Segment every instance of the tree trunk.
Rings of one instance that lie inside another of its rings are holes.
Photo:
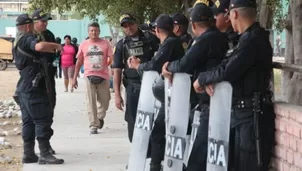
[[[259,19],[260,25],[266,29],[271,29],[273,25],[273,14],[274,10],[271,6],[270,7],[267,3],[268,0],[257,0],[258,5],[259,9],[258,8],[259,12]]]
[[[290,0],[290,10],[292,22],[292,44],[293,50],[292,54],[293,54],[294,64],[301,65],[302,63],[302,26],[301,28],[302,22],[302,0]],[[301,87],[302,79],[302,73],[294,73],[292,77],[288,83],[288,87],[284,87],[288,90],[287,98],[288,96],[288,101],[289,103],[298,105],[302,105],[302,85]],[[288,50],[287,62],[292,62],[292,58],[291,60],[292,55],[290,54],[291,49]]]
[[[294,64],[294,51],[293,40],[292,21],[292,17],[291,8],[289,4],[288,12],[289,10],[288,16],[286,20],[286,27],[285,25],[286,31],[286,40],[285,57],[285,63],[292,64]],[[286,102],[290,101],[289,100],[288,92],[289,84],[290,81],[293,75],[293,72],[289,72],[284,70],[282,71],[281,88],[281,92],[282,100]]]

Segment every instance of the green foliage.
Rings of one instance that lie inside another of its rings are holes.
[[[76,11],[72,11],[71,15],[70,16],[71,19],[75,19],[80,20],[84,18],[84,15],[81,13]]]
[[[273,4],[275,9],[274,12],[274,26],[276,30],[277,30],[280,34],[285,27],[286,21],[286,20],[288,16],[287,10],[284,10],[286,6],[287,8],[289,4],[288,0],[268,0]]]
[[[31,0],[30,2],[32,9],[41,8],[48,12],[52,10],[57,9],[61,13],[66,11],[70,11],[74,9],[80,17],[87,16],[91,18],[91,19],[95,19],[99,14],[103,14],[108,22],[112,24],[117,24],[122,13],[128,12],[134,15],[141,23],[149,20],[153,20],[156,16],[162,13],[172,13],[178,11],[181,5],[181,0]]]

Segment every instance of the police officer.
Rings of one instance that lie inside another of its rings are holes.
[[[126,106],[125,119],[128,124],[128,136],[131,143],[132,139],[136,115],[139,96],[141,83],[141,77],[138,72],[134,69],[129,68],[127,61],[130,56],[135,56],[140,59],[142,63],[149,61],[154,56],[154,52],[158,49],[158,44],[155,40],[153,34],[149,34],[148,32],[144,33],[139,29],[135,19],[132,15],[128,14],[121,15],[120,22],[121,26],[126,35],[126,37],[119,41],[116,45],[114,55],[114,59],[112,67],[114,70],[114,78],[115,100],[115,104],[118,109],[123,110],[124,103],[122,98],[120,89],[122,80],[125,87],[126,93]],[[122,76],[122,71],[123,73],[123,79]]]
[[[47,29],[48,21],[52,19],[48,13],[44,13],[44,11],[40,9],[38,9],[32,14],[32,18],[34,21],[34,28],[36,36],[39,41],[52,42],[56,42],[54,34],[49,30]],[[55,108],[56,102],[56,97],[55,80],[55,76],[57,69],[56,62],[55,64],[55,59],[56,57],[54,53],[41,53],[42,56],[47,56],[47,61],[53,65],[50,65],[48,69],[49,71],[51,85],[52,91],[51,90],[52,97],[52,101],[53,109]],[[52,154],[55,154],[55,152],[50,145],[49,149]],[[51,114],[51,118],[53,118],[54,114],[54,110],[52,110]],[[51,137],[53,134],[52,132],[52,134]]]
[[[228,48],[228,42],[224,34],[219,31],[216,27],[213,13],[209,7],[203,3],[197,3],[194,7],[191,13],[192,31],[196,37],[192,46],[187,52],[184,57],[179,60],[170,63],[166,63],[163,67],[163,75],[169,79],[171,79],[172,73],[183,72],[193,75],[193,81],[198,75],[198,73],[206,71],[211,69],[221,63]],[[202,113],[200,119],[200,125],[198,129],[196,137],[191,154],[187,167],[189,171],[205,171],[206,167],[208,130],[209,108],[209,103],[210,99],[207,94],[203,93],[198,95],[192,94],[191,98],[195,96],[197,97],[199,106]]]
[[[170,16],[165,14],[161,14],[156,18],[155,23],[155,31],[156,35],[160,40],[161,44],[157,52],[153,58],[149,61],[141,64],[139,58],[133,57],[129,58],[128,61],[130,68],[133,68],[137,70],[141,73],[144,71],[148,71],[152,70],[161,73],[161,69],[165,62],[169,61],[173,61],[181,58],[184,54],[184,50],[182,46],[182,42],[178,36],[177,38],[173,32],[173,21]],[[164,98],[165,94],[164,89],[164,81],[162,77],[161,77],[156,80],[156,82],[153,87],[153,91],[154,95],[161,103],[161,105],[156,119],[154,125],[151,135],[151,158],[150,171],[161,171],[161,163],[164,158],[165,144],[165,107]]]
[[[60,52],[58,52],[54,55],[56,55],[56,61],[58,64],[57,65],[56,78],[62,78],[62,72],[61,63]],[[56,37],[56,43],[61,44],[61,38],[60,37]]]
[[[221,32],[225,33],[226,36],[229,42],[229,48],[232,49],[235,45],[236,47],[239,37],[238,33],[234,32],[233,28],[232,27],[231,22],[228,15],[225,14],[227,14],[230,3],[230,0],[216,0],[216,1],[212,7],[211,8],[213,12],[216,19],[216,26]]]
[[[77,46],[79,46],[79,44],[77,44],[78,41],[76,37],[73,37],[71,41],[72,43],[73,44]]]
[[[273,146],[274,142],[275,114],[273,110],[273,105],[271,100],[272,96],[270,89],[270,80],[272,77],[272,61],[273,51],[269,39],[269,33],[256,22],[257,13],[255,0],[231,0],[230,4],[230,19],[235,32],[241,33],[239,42],[230,55],[229,59],[213,70],[201,73],[198,78],[194,83],[194,89],[198,92],[206,91],[209,95],[213,95],[213,84],[223,81],[228,81],[232,84],[233,92],[231,122],[231,145],[235,148],[231,148],[230,167],[235,171],[267,171],[269,166]],[[259,106],[260,111],[256,111]],[[258,137],[261,140],[259,144]],[[257,136],[258,131],[260,136]]]
[[[184,49],[188,49],[192,43],[193,42],[192,37],[191,35],[187,33],[188,28],[189,24],[189,20],[188,19],[184,14],[180,13],[176,13],[172,15],[174,26],[173,32],[174,32],[176,36],[179,36],[183,43],[182,44]]]
[[[22,120],[23,124],[22,131],[22,138],[24,142],[24,148],[23,163],[34,163],[39,162],[41,164],[60,164],[64,163],[64,160],[55,158],[49,151],[49,139],[52,134],[51,126],[52,122],[51,114],[52,108],[51,104],[48,100],[46,86],[44,81],[45,77],[41,75],[42,69],[42,65],[36,62],[41,58],[41,52],[46,52],[53,53],[57,50],[62,50],[61,44],[41,42],[38,42],[33,32],[33,20],[26,14],[22,14],[16,19],[16,24],[18,31],[13,52],[16,67],[20,70],[20,79],[17,86],[17,91],[20,101],[20,106],[22,114]],[[40,153],[40,157],[38,162],[38,156],[35,153],[34,149],[35,143],[35,137],[37,138],[39,145]]]

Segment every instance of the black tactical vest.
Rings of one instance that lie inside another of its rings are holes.
[[[127,80],[128,79],[140,80],[141,78],[138,72],[134,69],[130,69],[127,63],[128,58],[132,56],[134,56],[140,59],[141,63],[143,63],[149,61],[154,56],[154,52],[158,49],[154,49],[154,47],[152,47],[152,41],[154,41],[152,38],[145,34],[141,33],[138,39],[139,40],[134,40],[129,37],[124,38],[123,43],[123,61],[125,65],[124,76]]]

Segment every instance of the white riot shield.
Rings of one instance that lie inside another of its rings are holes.
[[[159,76],[158,72],[154,71],[148,71],[144,72],[142,82],[136,118],[135,125],[132,142],[128,166],[128,171],[143,171],[145,168],[146,159],[149,143],[151,132],[153,125],[155,113],[158,110],[155,110],[156,100],[153,94],[152,87],[155,79]]]
[[[228,165],[229,146],[230,126],[231,113],[232,97],[232,93],[233,89],[229,82],[222,82],[215,85],[214,92],[214,96],[211,97],[210,103],[209,126],[208,143],[207,166],[207,171],[227,171]]]

